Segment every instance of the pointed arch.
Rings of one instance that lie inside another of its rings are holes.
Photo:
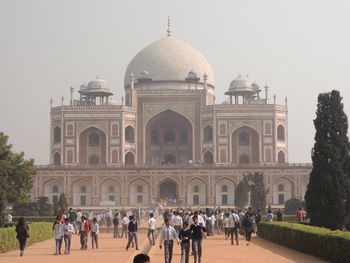
[[[234,205],[234,202],[236,185],[234,181],[227,177],[223,177],[216,181],[215,186],[216,205],[224,206],[227,205]]]
[[[187,204],[190,205],[199,206],[208,204],[207,203],[207,184],[203,179],[196,177],[187,181],[186,186],[187,184]]]
[[[62,182],[54,178],[50,178],[52,179],[46,180],[43,184],[43,191],[44,191],[43,195],[47,197],[50,203],[54,204],[54,203],[58,202],[60,194],[63,193],[63,189],[64,189]]]
[[[121,186],[120,182],[119,182],[113,178],[110,177],[105,179],[100,183],[100,205],[109,206],[113,206],[118,205],[122,202],[120,202],[121,198]]]
[[[213,154],[211,151],[206,151],[203,156],[204,163],[207,164],[213,164],[214,161]]]
[[[231,143],[232,163],[260,163],[260,142],[259,131],[255,128],[245,124],[233,130],[231,137]]]
[[[105,164],[107,161],[107,136],[105,131],[95,126],[91,125],[81,131],[78,136],[79,142],[78,141],[79,163],[82,164],[94,164],[92,165],[101,164]]]
[[[280,124],[277,127],[277,140],[281,141],[285,141],[285,129],[284,125]]]
[[[136,206],[145,205],[149,205],[150,190],[150,186],[148,182],[145,180],[141,178],[136,178],[129,182],[129,196],[130,202],[129,200],[130,205],[138,205]]]
[[[128,151],[125,155],[125,164],[126,164],[130,165],[135,164],[135,156],[133,152],[132,151]]]
[[[280,150],[279,152],[278,150],[278,163],[286,163],[286,155],[284,150]]]
[[[194,146],[193,148],[194,143],[193,138],[194,138],[192,122],[184,115],[172,109],[165,109],[153,115],[147,120],[144,127],[145,140],[144,149],[144,153],[145,163],[150,164],[158,164],[165,161],[166,155],[170,153],[175,156],[176,163],[187,163],[188,160],[193,160]],[[152,145],[156,145],[159,147],[152,147]],[[167,149],[171,146],[171,150]]]

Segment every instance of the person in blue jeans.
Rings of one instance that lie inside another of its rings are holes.
[[[161,231],[160,234],[160,246],[159,244],[160,249],[162,249],[162,245],[164,241],[164,253],[165,263],[171,263],[173,251],[173,240],[176,239],[178,244],[179,244],[179,238],[177,233],[174,227],[170,226],[170,219],[166,218],[165,221],[165,225]]]
[[[191,234],[192,238],[192,249],[194,253],[194,263],[201,263],[202,253],[202,244],[203,232],[205,232],[207,231],[205,227],[201,224],[198,223],[198,217],[199,216],[195,215],[193,217],[193,223],[190,227]]]
[[[136,220],[134,215],[133,215],[131,216],[130,217],[130,221],[128,225],[128,229],[129,235],[128,242],[126,248],[127,251],[130,246],[134,239],[136,250],[140,250],[138,248],[138,241],[137,236],[138,228]]]
[[[190,242],[191,236],[191,230],[190,232],[188,225],[189,227],[188,221],[184,222],[182,228],[179,233],[179,238],[181,241],[181,263],[189,263]]]

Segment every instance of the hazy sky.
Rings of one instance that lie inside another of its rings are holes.
[[[215,72],[217,104],[225,99],[224,93],[228,88],[230,81],[240,73],[247,74],[260,85],[269,84],[271,97],[276,94],[278,103],[284,104],[284,97],[288,96],[289,122],[289,162],[310,162],[310,153],[314,135],[313,120],[315,116],[317,93],[338,89],[344,98],[345,112],[350,115],[350,1],[293,0],[217,1],[151,1],[61,0],[57,1],[43,0],[0,0],[0,130],[9,135],[15,151],[24,151],[27,157],[35,158],[37,164],[46,164],[49,160],[49,101],[52,96],[55,105],[60,104],[61,95],[68,102],[70,86],[78,87],[83,83],[95,79],[97,74],[107,81],[115,94],[114,98],[120,103],[124,91],[123,78],[127,65],[136,53],[148,44],[166,35],[167,15],[172,17],[173,35],[197,48],[210,62]]]

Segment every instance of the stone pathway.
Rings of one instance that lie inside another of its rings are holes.
[[[50,240],[38,243],[26,248],[24,257],[19,257],[19,251],[13,251],[6,253],[0,255],[0,263],[15,263],[19,262],[38,263],[67,263],[71,262],[98,263],[106,262],[127,263],[132,263],[133,256],[149,248],[145,230],[139,234],[140,248],[139,252],[134,249],[125,250],[126,242],[126,238],[118,239],[112,238],[112,233],[101,233],[99,237],[100,248],[92,250],[90,240],[88,250],[81,251],[78,236],[74,236],[72,244],[72,253],[69,255],[53,255],[54,251],[54,240]],[[242,236],[239,246],[231,246],[228,240],[225,240],[222,235],[218,236],[210,237],[203,241],[203,263],[226,263],[230,262],[241,263],[270,263],[274,262],[283,263],[290,263],[295,262],[299,263],[314,262],[327,262],[312,256],[292,250],[257,237],[252,237],[252,245],[246,246]],[[149,252],[152,263],[164,263],[163,250],[159,250],[159,241],[153,246]],[[180,262],[180,247],[175,243],[173,263]],[[189,262],[193,262],[192,255]]]

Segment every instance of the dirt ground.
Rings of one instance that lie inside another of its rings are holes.
[[[87,250],[80,250],[79,236],[74,236],[72,243],[72,251],[70,255],[54,255],[55,244],[53,239],[35,244],[27,248],[23,257],[19,257],[19,251],[13,251],[6,253],[0,255],[0,263],[15,263],[19,262],[24,263],[60,263],[64,262],[67,263],[71,262],[78,263],[82,262],[87,263],[105,262],[126,263],[132,263],[132,259],[137,253],[141,253],[149,248],[148,241],[144,229],[139,235],[140,250],[130,249],[125,251],[126,242],[125,238],[117,239],[113,238],[111,233],[100,233],[99,238],[99,249],[91,249],[91,242],[89,239],[89,246]],[[295,262],[299,263],[314,262],[327,262],[312,256],[292,250],[257,237],[252,237],[252,242],[250,246],[246,246],[242,236],[240,239],[240,245],[231,246],[228,240],[225,240],[221,234],[213,237],[209,237],[203,241],[203,256],[202,263],[217,263],[231,262],[240,263],[253,262],[262,263],[267,262],[290,263]],[[159,242],[156,241],[156,246],[153,246],[149,252],[152,263],[159,263],[164,262],[163,251],[159,249]],[[180,247],[175,243],[173,262],[180,262]],[[189,262],[193,262],[192,255]]]

